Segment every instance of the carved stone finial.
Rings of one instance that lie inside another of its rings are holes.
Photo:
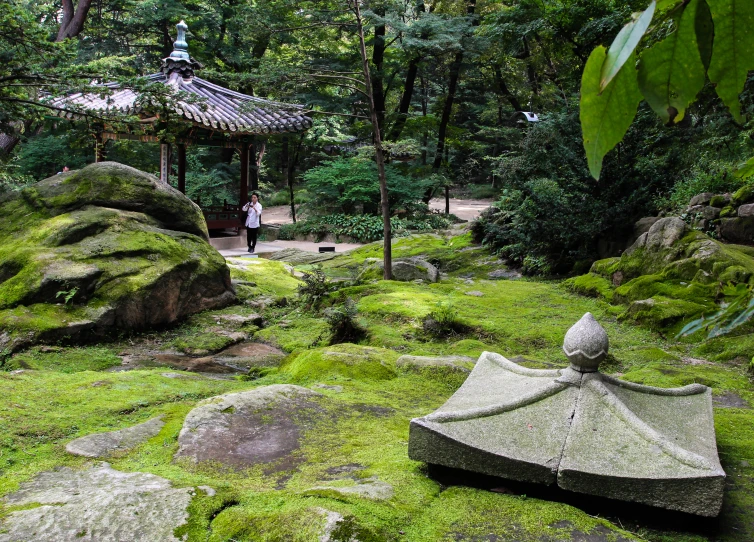
[[[584,373],[598,371],[599,365],[606,357],[609,347],[609,340],[606,332],[590,313],[586,313],[578,322],[569,329],[564,338],[563,350],[568,358],[571,366],[574,370]]]
[[[177,39],[174,43],[174,49],[170,56],[170,58],[178,60],[189,60],[188,45],[186,41],[186,32],[188,28],[185,22],[182,19],[176,26],[178,33]]]

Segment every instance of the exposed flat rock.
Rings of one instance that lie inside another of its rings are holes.
[[[176,458],[189,458],[199,462],[210,461],[240,469],[247,468],[260,463],[274,463],[283,471],[292,467],[303,458],[292,458],[291,454],[298,449],[301,431],[310,426],[321,409],[314,400],[322,395],[307,388],[293,385],[270,385],[248,391],[217,396],[203,401],[187,415],[178,439],[179,447]]]
[[[76,455],[93,458],[100,458],[116,452],[129,450],[157,435],[165,424],[160,417],[156,417],[140,424],[120,430],[89,435],[73,440],[66,445],[66,452]]]
[[[278,348],[263,343],[253,342],[241,342],[222,351],[211,357],[214,361],[235,367],[247,369],[254,367],[271,367],[278,366],[280,362],[287,354]]]
[[[477,362],[474,358],[463,356],[421,356],[403,355],[397,359],[396,364],[399,367],[404,366],[427,367],[449,367],[462,370],[466,372],[470,372],[470,368]]]
[[[174,488],[168,480],[151,474],[138,472],[128,473],[114,470],[106,462],[83,471],[77,471],[67,468],[42,473],[5,499],[8,506],[41,505],[33,508],[12,512],[0,522],[0,542],[179,542],[173,534],[175,528],[185,523],[188,517],[187,508],[191,500],[193,488]]]
[[[313,487],[303,493],[316,493],[324,491],[330,491],[339,493],[346,496],[353,495],[374,500],[388,500],[393,497],[394,493],[393,486],[382,481],[376,478],[371,478],[364,480],[359,480],[357,484],[347,486],[329,485],[321,485]]]

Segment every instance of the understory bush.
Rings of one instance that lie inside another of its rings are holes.
[[[376,163],[368,156],[357,155],[350,157],[341,157],[324,162],[320,165],[309,170],[303,175],[307,189],[311,195],[311,201],[303,206],[309,216],[317,214],[324,215],[342,214],[351,215],[358,213],[377,215],[380,211],[380,191]],[[427,187],[428,180],[412,178],[404,173],[399,165],[386,164],[386,177],[391,211],[410,203],[421,199]]]
[[[365,215],[351,215],[336,214],[309,218],[305,220],[301,220],[294,224],[286,224],[281,226],[278,232],[278,239],[285,240],[293,240],[298,235],[314,235],[317,241],[328,235],[341,236],[346,236],[361,242],[371,242],[383,239],[383,224],[381,216]],[[453,214],[449,217],[432,213],[425,216],[406,219],[391,217],[391,230],[394,237],[405,235],[409,231],[417,231],[421,232],[448,228],[453,222]]]
[[[334,288],[332,283],[321,269],[317,268],[310,272],[304,272],[302,278],[303,284],[299,285],[297,291],[299,298],[308,308],[317,309],[322,301]]]
[[[363,326],[359,322],[357,318],[358,313],[357,306],[353,299],[347,298],[343,305],[334,306],[324,311],[324,315],[330,330],[330,344],[338,344],[348,342],[356,343],[367,335]]]
[[[438,302],[434,310],[424,317],[422,324],[424,332],[434,338],[442,339],[447,337],[466,333],[469,331],[469,327],[457,318],[457,312],[450,303]]]

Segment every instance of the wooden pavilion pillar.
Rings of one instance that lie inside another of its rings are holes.
[[[160,179],[164,184],[169,184],[170,162],[170,143],[161,143],[160,148]]]
[[[95,135],[95,163],[101,162],[105,160],[105,143],[101,132],[97,132]]]
[[[185,195],[186,191],[186,185],[185,181],[186,169],[186,145],[181,142],[178,146],[178,190]]]
[[[243,142],[240,149],[241,174],[240,181],[240,204],[241,206],[245,205],[248,201],[249,188],[248,184],[249,178],[249,145],[247,142]]]

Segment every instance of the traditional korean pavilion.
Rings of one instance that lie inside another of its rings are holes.
[[[96,126],[96,161],[104,160],[104,146],[108,140],[119,140],[123,139],[161,143],[160,178],[165,184],[169,181],[172,146],[176,146],[178,189],[185,194],[186,145],[210,146],[239,149],[241,164],[241,172],[239,200],[240,206],[248,200],[249,184],[250,147],[255,145],[255,136],[303,132],[313,125],[302,106],[281,103],[239,93],[214,84],[195,75],[203,66],[189,56],[186,38],[187,25],[182,20],[177,26],[178,33],[173,52],[163,60],[160,72],[147,76],[149,82],[160,83],[173,88],[174,102],[166,107],[152,106],[132,89],[121,88],[118,83],[107,83],[102,86],[112,91],[108,94],[74,94],[56,100],[54,104],[64,109],[58,115],[70,120],[88,114],[105,119],[111,114],[129,114],[139,116],[142,127],[136,130],[118,128],[102,119]],[[224,209],[204,209],[209,228],[238,227],[239,204],[226,204]],[[172,126],[180,126],[171,133],[174,145],[160,139],[156,134],[160,125],[165,125],[165,116],[169,116]],[[255,175],[251,188],[257,190]]]

